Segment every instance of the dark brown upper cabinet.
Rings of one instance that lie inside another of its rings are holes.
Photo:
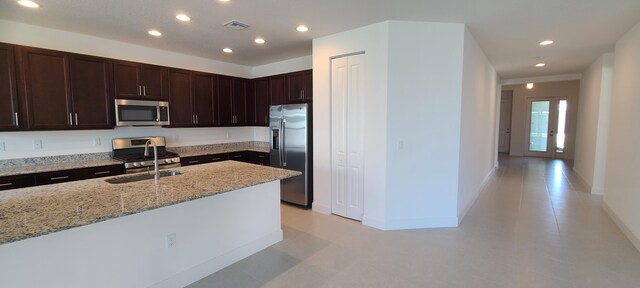
[[[15,60],[15,47],[12,45],[0,43],[0,131],[9,130],[15,130],[20,129],[23,122],[21,119],[22,114],[19,110],[18,96],[16,87],[17,83],[16,79]]]
[[[287,91],[286,84],[286,75],[279,75],[275,76],[269,78],[270,84],[270,90],[269,95],[270,101],[270,105],[281,105],[286,104],[286,95]]]
[[[193,110],[196,116],[196,126],[205,127],[214,126],[218,124],[216,110],[214,105],[215,101],[216,81],[216,77],[210,74],[193,72],[192,76],[193,90],[192,94],[193,104],[194,102]]]
[[[42,49],[30,48],[20,48],[21,52],[21,76],[23,83],[23,101],[27,115],[27,124],[28,128],[36,130],[49,129],[61,130],[73,128],[73,119],[70,84],[69,77],[69,65],[68,54],[63,52]]]
[[[108,59],[35,48],[20,48],[21,77],[24,91],[22,97],[27,117],[27,128],[34,130],[96,129],[113,129],[111,82],[111,63]]]
[[[312,74],[311,70],[308,70],[287,74],[288,92],[288,99],[287,97],[289,103],[304,102],[312,101]]]
[[[213,111],[214,87],[214,76],[209,74],[193,72],[192,71],[171,69],[169,72],[169,89],[170,115],[171,127],[209,127],[215,124]]]
[[[113,95],[111,91],[112,63],[107,59],[82,55],[71,54],[69,57],[71,82],[73,121],[75,128],[82,129],[111,129],[114,127],[113,114]]]
[[[252,101],[248,106],[253,107],[252,112],[254,113],[249,113],[249,115],[253,115],[253,123],[251,124],[262,126],[268,126],[269,95],[270,93],[270,78],[260,78],[255,80],[254,81],[254,85]]]
[[[222,76],[218,76],[218,91],[217,95],[218,101],[218,108],[219,122],[221,126],[241,126],[247,124],[247,81],[248,80],[234,77]]]
[[[144,100],[144,99],[153,100],[166,100],[168,95],[167,90],[168,69],[164,67],[138,63],[122,61],[114,61],[114,72],[115,92],[116,98],[120,98]]]

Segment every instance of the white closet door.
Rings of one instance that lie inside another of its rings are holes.
[[[357,220],[362,220],[363,210],[363,199],[364,165],[362,133],[363,99],[363,55],[357,55],[332,60],[332,198],[332,213]]]
[[[347,57],[333,59],[331,63],[331,123],[332,157],[331,161],[332,197],[332,213],[345,217],[347,217],[347,137],[347,110],[348,88],[347,84],[348,78]]]

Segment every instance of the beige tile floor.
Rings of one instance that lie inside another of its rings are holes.
[[[282,209],[283,241],[232,265],[193,284],[189,287],[483,287],[576,287],[640,287],[640,254],[603,210],[601,197],[589,195],[567,165],[561,161],[530,158],[512,158],[501,156],[500,167],[458,228],[393,231],[382,231],[364,226],[358,222],[283,205]]]

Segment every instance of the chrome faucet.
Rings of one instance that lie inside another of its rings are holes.
[[[157,183],[160,177],[158,165],[158,158],[157,147],[155,143],[150,138],[145,144],[144,156],[149,156],[149,147],[150,143],[153,147],[154,157],[154,173],[155,171],[154,179],[154,183]]]

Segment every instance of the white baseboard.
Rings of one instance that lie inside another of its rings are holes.
[[[458,227],[458,217],[442,217],[440,218],[430,218],[408,219],[392,219],[385,222],[385,226],[384,230],[401,230],[414,229],[437,228],[443,228]]]
[[[458,226],[462,221],[463,219],[476,201],[483,190],[485,189],[489,182],[493,177],[496,171],[498,166],[494,166],[484,179],[480,186],[476,191],[473,196],[472,200],[468,202],[462,210],[458,212]]]
[[[312,205],[312,209],[313,211],[327,215],[330,215],[331,213],[331,208],[328,206],[320,204],[316,202],[313,202]]]
[[[184,287],[222,269],[232,264],[256,253],[278,242],[283,240],[283,234],[282,230],[279,230],[233,250],[218,256],[194,267],[188,270],[182,272],[149,287],[150,288],[173,288]]]
[[[604,188],[598,188],[594,187],[590,189],[591,194],[596,195],[604,195]]]
[[[619,217],[611,207],[604,201],[603,202],[603,208],[605,211],[612,219],[618,226],[623,232],[634,246],[640,251],[640,236],[634,234],[628,227]]]
[[[583,185],[587,188],[587,191],[589,191],[593,194],[597,194],[595,193],[593,193],[593,187],[587,182],[579,171],[574,168],[576,167],[572,168],[573,171],[577,177],[576,177],[581,183]],[[600,193],[599,195],[601,195]]]
[[[363,216],[362,224],[366,226],[367,226],[382,230],[385,230],[385,222],[382,220],[369,217],[365,215],[366,216]]]

